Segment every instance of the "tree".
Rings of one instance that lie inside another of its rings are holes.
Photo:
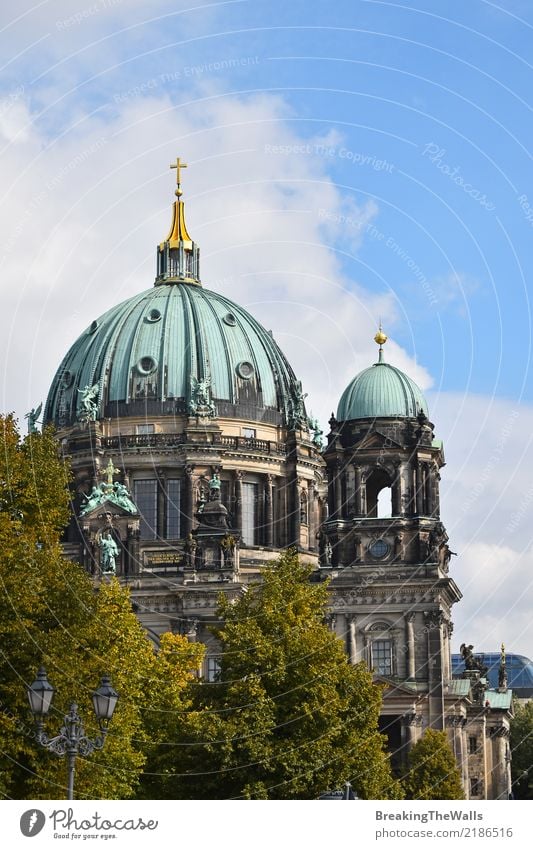
[[[402,789],[392,777],[382,735],[377,730],[382,695],[364,664],[349,665],[342,642],[330,631],[324,621],[329,594],[325,583],[310,583],[311,567],[300,564],[294,550],[283,554],[275,566],[264,570],[262,582],[249,586],[236,602],[222,597],[218,614],[222,624],[213,630],[222,650],[219,681],[199,683],[195,690],[191,711],[176,724],[172,738],[176,744],[155,752],[149,768],[159,774],[158,798],[187,798],[312,799],[327,790],[339,788],[349,779],[361,798],[400,798]]]
[[[524,705],[520,705],[517,701],[513,705],[514,718],[511,723],[511,732],[510,741],[512,757],[511,765],[513,796],[518,799],[533,799],[533,702],[529,701]]]
[[[444,731],[436,731],[428,728],[423,737],[413,746],[408,756],[408,768],[403,780],[406,798],[427,800],[464,799],[464,792],[462,786],[460,772]]]
[[[133,795],[146,757],[146,747],[162,739],[157,730],[162,692],[177,706],[201,659],[202,649],[175,635],[166,635],[157,654],[132,610],[128,593],[115,578],[102,580],[98,590],[79,565],[63,559],[59,535],[69,516],[68,470],[58,455],[58,445],[51,430],[29,436],[21,443],[13,417],[0,418],[0,433],[3,439],[0,461],[0,724],[0,793],[15,798],[59,798],[65,794],[66,763],[37,744],[25,689],[42,661],[56,690],[48,730],[56,734],[71,701],[77,701],[89,736],[98,734],[90,697],[103,674],[109,674],[120,697],[104,749],[91,755],[88,760],[77,758],[76,796],[92,798],[123,798]]]

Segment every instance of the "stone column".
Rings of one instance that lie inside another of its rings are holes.
[[[334,518],[338,519],[342,519],[342,493],[341,476],[340,463],[336,463],[334,470]]]
[[[442,610],[436,609],[424,613],[424,620],[427,633],[427,678],[429,689],[428,703],[429,707],[429,726],[436,730],[442,730],[444,723],[444,694],[442,668],[442,629],[444,618]]]
[[[426,464],[424,469],[425,473],[424,477],[425,479],[425,493],[426,515],[433,516],[434,509],[433,486],[433,473],[430,465]]]
[[[235,518],[236,530],[242,533],[242,481],[243,475],[242,471],[237,470],[234,474],[235,505]]]
[[[265,545],[270,548],[273,547],[274,532],[273,523],[273,476],[269,474],[266,476],[265,493]]]
[[[435,472],[435,508],[434,512],[435,518],[440,518],[440,482],[441,478],[440,474],[437,469]]]
[[[401,489],[401,472],[399,463],[395,463],[395,477],[392,483],[391,492],[391,498],[392,516],[396,517],[400,516],[402,512]]]
[[[185,504],[184,517],[184,536],[186,537],[191,533],[193,525],[194,499],[194,481],[193,466],[187,465],[185,468],[185,487],[184,500]]]
[[[424,480],[422,463],[416,463],[416,513],[420,516],[424,514]]]
[[[347,633],[348,641],[348,650],[349,662],[354,665],[357,661],[356,631],[356,616],[347,613],[346,618],[348,625]]]
[[[414,625],[415,613],[411,611],[405,614],[405,635],[406,657],[406,673],[408,679],[415,679],[416,669],[415,650]]]
[[[507,752],[507,741],[509,734],[509,730],[502,726],[490,728],[490,736],[492,744],[492,792],[491,797],[495,799],[508,799],[509,790],[508,785]]]
[[[157,476],[157,535],[159,540],[166,539],[166,508],[167,504],[166,481],[166,477],[163,470],[157,470],[156,474]]]
[[[362,517],[362,474],[360,466],[354,464],[354,473],[355,495],[355,513],[356,517]]]

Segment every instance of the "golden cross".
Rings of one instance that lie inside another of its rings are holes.
[[[181,181],[181,177],[180,173],[182,168],[188,167],[188,165],[182,161],[180,157],[177,157],[176,162],[170,165],[170,169],[177,169],[176,183],[178,187],[180,187]]]
[[[119,472],[120,470],[114,467],[112,460],[110,459],[107,466],[103,472],[103,474],[107,474],[107,483],[113,485],[113,476]]]

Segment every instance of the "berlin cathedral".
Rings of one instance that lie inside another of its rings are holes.
[[[490,689],[482,662],[464,646],[466,671],[454,679],[451,666],[452,607],[462,596],[450,572],[452,552],[440,513],[439,482],[445,461],[442,442],[436,437],[423,393],[405,373],[386,362],[386,336],[380,328],[375,338],[377,361],[352,378],[336,405],[325,441],[318,422],[307,417],[303,387],[271,334],[245,309],[201,284],[199,246],[188,233],[180,183],[181,159],[176,160],[177,185],[169,235],[157,246],[155,285],[94,318],[66,354],[51,382],[43,422],[55,424],[64,455],[70,459],[75,477],[71,521],[64,538],[65,556],[84,565],[98,583],[112,573],[130,587],[133,607],[155,645],[163,631],[174,630],[207,644],[204,678],[214,680],[220,663],[209,627],[214,622],[220,591],[234,598],[289,546],[296,547],[302,560],[312,564],[316,581],[330,577],[329,625],[344,643],[351,662],[365,661],[383,688],[382,731],[387,735],[393,766],[401,767],[410,748],[428,728],[445,729],[461,771],[466,799],[507,799],[511,790],[509,732],[511,697],[502,660],[499,688]]]

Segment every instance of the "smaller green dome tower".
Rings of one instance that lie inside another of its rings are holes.
[[[374,338],[379,347],[379,361],[356,375],[343,392],[337,409],[337,422],[361,419],[392,418],[417,418],[421,411],[427,418],[428,410],[426,401],[419,387],[407,375],[397,368],[386,363],[384,359],[383,344],[388,340],[381,328]]]

